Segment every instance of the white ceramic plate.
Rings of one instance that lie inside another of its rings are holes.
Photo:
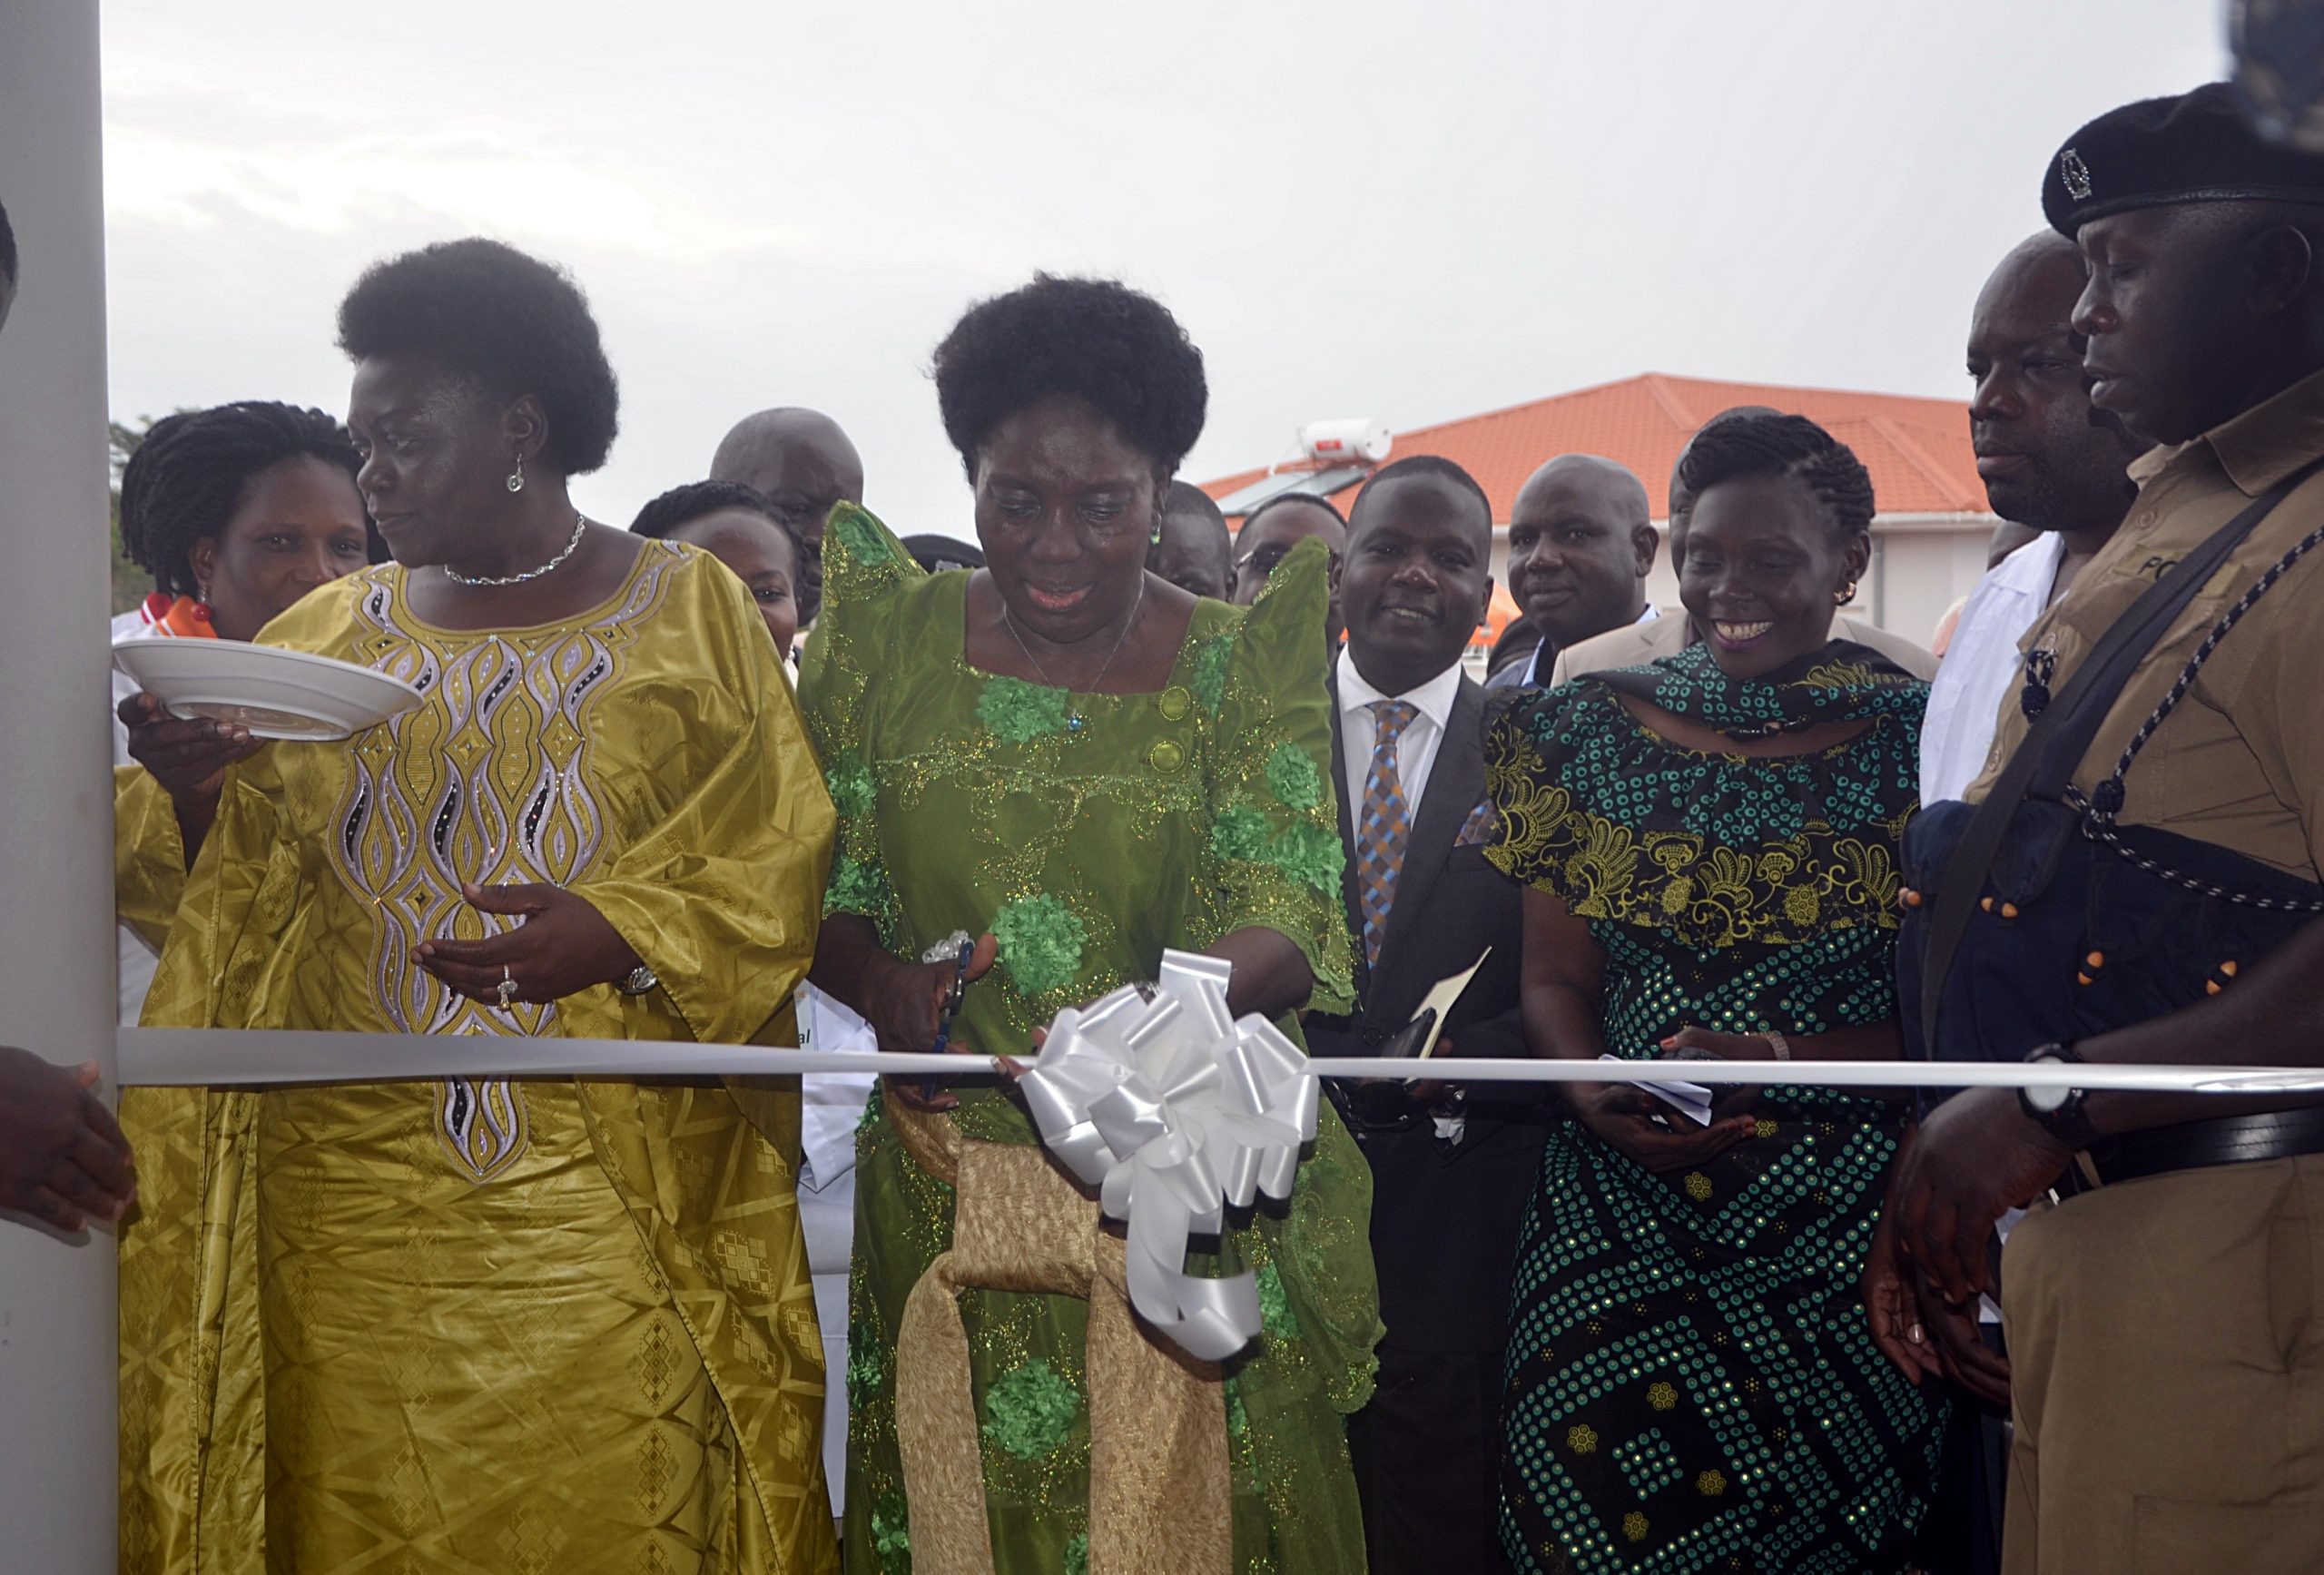
[[[113,645],[114,665],[144,691],[160,698],[172,714],[185,719],[202,718],[238,724],[258,738],[320,742],[344,738],[422,704],[422,694],[407,683],[364,667],[312,654],[219,639],[128,636]]]

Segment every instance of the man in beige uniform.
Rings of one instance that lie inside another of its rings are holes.
[[[2299,1100],[2080,1092],[2045,1100],[1990,1088],[1956,1094],[1931,1113],[1893,1177],[1887,1211],[1900,1245],[1956,1305],[1990,1285],[1986,1245],[1995,1216],[2065,1180],[2072,1196],[2032,1214],[2010,1237],[2000,1274],[2016,1426],[2004,1568],[2013,1572],[2177,1570],[2306,1575],[2324,1569],[2324,1114]],[[1939,1042],[1941,1054],[2071,1063],[2324,1065],[2324,551],[2297,552],[2324,539],[2324,472],[2310,472],[2234,551],[2131,674],[2073,776],[2081,796],[2116,813],[2122,835],[2200,875],[2201,894],[2097,848],[2082,888],[1988,908],[1971,923],[2002,930],[2003,966],[2068,1002],[2152,999],[2146,1009],[2100,1013],[2084,1037],[2043,1045]],[[2054,228],[2078,241],[2091,277],[2073,315],[2095,405],[2162,446],[2132,466],[2142,490],[2121,530],[2026,635],[2027,684],[2005,702],[1991,763],[1967,797],[1982,802],[2037,713],[2141,594],[2260,496],[2324,456],[2324,161],[2265,143],[2245,125],[2223,85],[2116,110],[2080,130],[2049,167],[2044,208]],[[2120,926],[2122,951],[2053,957],[2057,901],[2099,930],[2136,904],[2170,920]],[[2117,765],[2219,624],[2267,582],[2123,773]],[[2219,890],[2270,897],[2272,910],[2220,898]],[[2259,948],[2214,940],[2266,933]],[[1883,1340],[1917,1339],[1909,1319]],[[2017,974],[1983,975],[2004,994]]]
[[[1675,607],[1640,622],[1635,615],[1622,625],[1557,650],[1547,681],[1552,687],[1586,674],[1639,665],[1678,654],[1700,638],[1687,613]],[[1863,645],[1883,655],[1915,677],[1926,681],[1935,677],[1938,658],[1925,648],[1869,623],[1841,614],[1833,619],[1832,637]],[[1683,448],[1672,473],[1669,489],[1669,542],[1674,571],[1682,571],[1687,523],[1693,503],[1678,474],[1686,456]],[[1744,406],[1719,412],[1704,424],[1704,429],[1734,417],[1777,413],[1767,406]],[[1640,573],[1650,565],[1650,550]]]

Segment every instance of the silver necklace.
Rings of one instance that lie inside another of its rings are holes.
[[[514,586],[543,576],[557,568],[570,557],[578,546],[587,525],[586,516],[576,515],[576,524],[572,534],[563,549],[548,561],[534,568],[507,576],[472,576],[461,574],[447,565],[438,566],[446,576],[457,584],[473,587],[488,587]]]
[[[1142,609],[1145,573],[1141,568],[1137,596],[1131,614],[1105,661],[1088,686],[1088,692],[1096,693],[1118,654]],[[1004,625],[1049,687],[1062,689],[1067,687],[1056,683],[1017,630],[1004,596],[1001,608]],[[1085,723],[1078,709],[1069,705],[1066,720],[1068,732],[1078,733],[1083,730]]]

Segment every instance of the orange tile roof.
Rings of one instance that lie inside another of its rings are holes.
[[[1870,470],[1881,514],[1990,512],[1974,465],[1964,400],[1726,382],[1649,373],[1459,420],[1395,433],[1392,459],[1424,453],[1450,458],[1470,471],[1486,489],[1499,523],[1508,520],[1518,488],[1542,462],[1564,453],[1590,453],[1615,459],[1642,477],[1660,517],[1669,474],[1684,444],[1708,418],[1734,406],[1763,405],[1811,417],[1853,449]],[[1226,497],[1267,475],[1261,468],[1200,484],[1214,498]],[[1355,494],[1347,490],[1333,499],[1344,511]]]

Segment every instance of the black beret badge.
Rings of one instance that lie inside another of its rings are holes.
[[[2077,202],[2087,201],[2093,196],[2094,190],[2089,168],[2075,148],[2069,146],[2059,153],[2059,174],[2069,198]]]

